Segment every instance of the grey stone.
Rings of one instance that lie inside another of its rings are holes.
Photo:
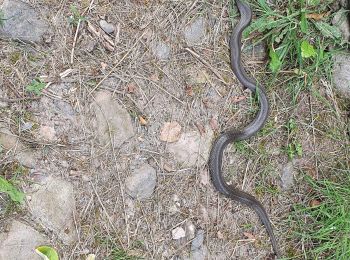
[[[73,215],[76,211],[76,207],[73,188],[72,184],[64,180],[59,178],[48,177],[39,185],[36,186],[37,190],[32,192],[28,192],[27,195],[28,204],[35,221],[54,233],[66,244],[72,244],[77,238],[74,226]]]
[[[184,34],[186,42],[188,46],[191,46],[195,45],[200,44],[205,36],[206,23],[204,19],[201,17],[197,19],[185,28]]]
[[[42,258],[35,253],[35,248],[42,245],[46,244],[48,242],[47,239],[38,232],[31,227],[18,221],[13,221],[10,227],[9,232],[0,234],[0,259],[3,260],[11,259],[12,260],[22,260],[24,259],[39,260]]]
[[[134,171],[132,175],[127,178],[125,182],[126,190],[126,191],[131,197],[139,200],[143,200],[147,199],[151,197],[154,191],[156,184],[157,178],[155,169],[148,165],[149,164],[144,164],[139,168]]]
[[[4,1],[1,7],[5,20],[3,21],[3,25],[0,29],[0,35],[14,39],[19,39],[24,41],[39,42],[43,40],[43,36],[48,30],[48,26],[46,22],[41,18],[39,13],[31,6],[28,4],[18,0],[4,0]]]
[[[134,136],[134,131],[132,123],[130,116],[126,110],[119,105],[116,101],[112,99],[111,93],[104,91],[99,91],[95,97],[95,101],[93,104],[93,109],[96,115],[96,122],[95,128],[97,132],[97,137],[101,144],[106,145],[112,141],[115,146],[118,147],[122,145],[127,140]]]
[[[281,186],[283,190],[287,190],[291,188],[294,184],[294,177],[295,173],[294,166],[292,162],[290,162],[282,168],[281,181]]]
[[[265,60],[267,57],[267,46],[265,42],[261,42],[257,43],[252,43],[248,44],[246,48],[244,48],[244,53],[250,57],[248,58],[251,58],[255,60]]]
[[[99,24],[102,30],[109,34],[113,33],[115,30],[115,26],[113,24],[109,23],[108,22],[104,20],[100,20]]]
[[[8,106],[9,105],[8,102],[2,101],[0,99],[0,108],[4,108]],[[0,85],[0,97],[6,98],[6,96],[4,92],[1,88],[3,87]]]
[[[333,78],[334,85],[341,95],[342,94],[345,98],[350,98],[350,54],[338,54],[334,56]]]
[[[345,9],[340,9],[335,15],[333,18],[332,23],[334,25],[338,27],[341,33],[344,40],[348,42],[350,39],[350,25],[348,17],[348,11],[344,10]]]
[[[206,259],[207,253],[207,249],[205,245],[203,245],[204,239],[204,230],[199,230],[196,235],[191,244],[191,259],[196,260],[202,260]]]
[[[169,59],[170,55],[170,47],[166,44],[165,43],[160,41],[160,42],[157,43],[152,45],[152,51],[155,56],[160,60],[165,60]]]
[[[197,131],[191,131],[183,133],[178,141],[173,143],[168,143],[168,151],[173,155],[175,160],[179,163],[186,167],[202,166],[207,163],[211,146],[212,136],[213,138],[213,132],[210,127],[206,127],[206,132],[203,136]]]
[[[29,168],[34,168],[37,162],[37,153],[32,150],[32,149],[25,147],[25,145],[21,143],[18,137],[11,133],[11,131],[4,126],[0,124],[0,143],[3,149],[9,151],[9,150],[13,151],[15,159],[22,165]]]

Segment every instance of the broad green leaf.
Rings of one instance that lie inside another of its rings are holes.
[[[302,41],[301,46],[301,54],[303,58],[308,58],[316,56],[317,53],[316,52],[313,46],[314,45],[309,44],[306,40]]]
[[[30,92],[31,92],[37,95],[41,95],[42,90],[45,88],[46,84],[47,83],[41,82],[41,80],[34,79],[26,88],[27,91]]]
[[[319,21],[321,22],[316,22],[314,23],[317,28],[322,34],[325,37],[335,39],[340,39],[341,37],[341,33],[338,27],[333,26],[325,22],[323,22]]]
[[[5,179],[0,176],[0,192],[3,192],[9,195],[11,200],[15,202],[22,203],[24,199],[24,194],[21,192],[9,182]]]
[[[302,12],[301,15],[300,27],[302,32],[305,33],[307,33],[308,29],[308,23],[305,12]]]
[[[246,37],[251,33],[255,31],[262,32],[264,32],[273,28],[276,28],[278,24],[278,22],[277,22],[270,17],[268,16],[263,16],[258,19],[254,20],[251,24],[244,32],[244,37]]]
[[[47,260],[59,260],[59,257],[57,252],[56,251],[56,250],[49,246],[40,246],[35,249],[36,253],[42,257],[42,259]]]
[[[270,70],[274,73],[278,72],[280,69],[282,64],[278,55],[271,47],[269,53],[270,59],[269,66]]]

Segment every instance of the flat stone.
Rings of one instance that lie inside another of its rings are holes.
[[[0,29],[0,36],[4,36],[13,39],[19,39],[25,41],[35,42],[39,42],[43,40],[43,35],[47,32],[48,28],[47,24],[44,20],[40,18],[40,14],[31,6],[28,4],[18,0],[4,0],[4,1],[1,7],[5,20],[3,21],[3,25]]]
[[[348,11],[344,10],[346,9],[341,8],[335,15],[332,20],[332,23],[333,25],[338,27],[342,35],[342,37],[347,43],[350,39],[350,25],[348,17]]]
[[[186,167],[202,166],[207,163],[209,156],[213,135],[213,131],[208,127],[206,127],[206,132],[203,136],[197,131],[191,131],[183,133],[178,141],[173,143],[168,143],[168,151],[173,155],[175,160],[179,163]]]
[[[108,22],[104,20],[100,20],[99,24],[102,30],[109,34],[113,33],[115,30],[115,26],[113,24],[109,23]]]
[[[254,43],[250,42],[244,49],[244,53],[251,58],[255,60],[266,60],[267,58],[267,46],[265,42]]]
[[[10,227],[9,232],[0,234],[0,259],[3,260],[11,259],[12,260],[22,260],[24,259],[39,260],[42,258],[35,253],[35,248],[48,243],[48,240],[42,235],[31,227],[25,224],[18,221],[13,221]]]
[[[20,164],[26,167],[30,168],[34,168],[37,162],[37,154],[32,149],[25,147],[25,145],[20,142],[19,138],[11,133],[11,131],[4,126],[0,124],[0,143],[3,149],[8,150],[6,151],[12,150],[15,158]]]
[[[294,177],[296,173],[295,174],[294,166],[292,162],[290,162],[282,168],[281,181],[281,186],[283,190],[289,190],[294,184]]]
[[[151,197],[154,191],[156,184],[157,178],[156,174],[156,170],[149,165],[148,164],[144,164],[139,168],[134,171],[131,176],[128,177],[125,182],[126,190],[129,196],[130,196],[135,199],[142,200],[143,200],[147,199]]]
[[[333,75],[333,79],[334,85],[341,95],[342,94],[345,98],[350,98],[350,55],[348,54],[336,54],[334,57]]]
[[[119,105],[117,101],[113,100],[110,92],[104,91],[99,91],[95,97],[95,101],[93,104],[93,109],[95,113],[96,117],[96,121],[95,128],[97,133],[97,137],[100,143],[104,145],[110,144],[112,140],[114,146],[118,147],[122,145],[127,140],[134,136],[134,131],[130,115],[128,113],[124,108]]]
[[[170,56],[170,47],[168,45],[161,41],[158,42],[152,45],[152,51],[155,56],[160,60],[168,60]]]
[[[200,17],[194,21],[185,28],[184,34],[187,45],[190,46],[196,45],[200,44],[205,36],[206,23],[204,19],[205,18]]]
[[[72,244],[77,238],[74,226],[73,215],[76,210],[76,207],[73,188],[72,184],[62,179],[58,178],[48,177],[39,185],[36,186],[37,190],[31,193],[27,193],[28,204],[35,221],[54,233],[66,244]]]
[[[206,259],[207,253],[207,249],[205,245],[203,245],[204,239],[204,230],[199,230],[196,235],[191,244],[191,259],[196,260],[202,260]]]

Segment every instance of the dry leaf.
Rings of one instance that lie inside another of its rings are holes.
[[[233,98],[231,99],[233,103],[237,103],[242,101],[246,99],[246,96],[233,96],[235,97],[231,97]]]
[[[163,141],[171,143],[171,142],[175,142],[179,140],[181,136],[181,129],[182,129],[179,123],[175,121],[173,122],[165,122],[163,126],[160,133],[160,140]]]
[[[206,133],[205,127],[200,123],[196,122],[195,124],[199,131],[202,136]]]
[[[219,130],[219,126],[217,120],[215,118],[211,118],[209,123],[213,131],[217,131]]]
[[[322,203],[318,200],[315,199],[311,201],[310,204],[311,207],[316,207],[320,205]]]
[[[165,163],[163,165],[163,169],[168,172],[172,172],[173,170],[171,166],[169,164]]]
[[[243,232],[244,236],[251,240],[256,240],[256,237],[252,234],[248,232],[244,232],[244,234]]]
[[[194,95],[192,86],[188,85],[185,87],[185,92],[187,95],[192,97]]]
[[[130,84],[127,84],[126,88],[128,93],[134,93],[136,90],[136,85],[132,83],[128,83]]]
[[[319,13],[321,14],[316,13],[312,13],[306,14],[306,18],[311,19],[313,19],[317,21],[321,20],[325,17],[327,17],[330,13],[331,12],[326,12],[324,13]]]
[[[139,120],[141,125],[146,126],[148,124],[147,120],[146,120],[141,116],[139,116]]]
[[[217,234],[218,239],[222,239],[220,240],[224,239],[224,236],[221,231],[218,231]]]
[[[155,81],[155,82],[159,81],[159,77],[158,74],[153,74],[150,76],[150,80]]]

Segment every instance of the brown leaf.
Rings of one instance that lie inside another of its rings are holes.
[[[197,122],[195,124],[199,131],[201,135],[204,135],[206,132],[205,128],[201,123]]]
[[[306,14],[306,18],[311,19],[313,19],[317,21],[321,20],[326,17],[329,16],[330,12],[326,12],[324,13],[312,13]]]
[[[243,233],[245,237],[251,240],[256,240],[256,237],[252,234],[248,232],[245,232]]]
[[[192,86],[191,85],[187,85],[185,88],[185,92],[187,95],[192,97],[194,95]]]
[[[320,205],[322,203],[318,200],[315,199],[310,201],[310,206],[312,207],[316,207]]]
[[[159,75],[155,73],[156,74],[152,74],[150,77],[150,81],[151,80],[156,82],[159,81]]]
[[[238,103],[246,99],[246,96],[235,96],[231,98],[231,99],[233,103]]]
[[[161,129],[160,134],[160,140],[163,141],[171,143],[171,142],[175,142],[179,140],[181,136],[181,126],[178,122],[174,121],[172,122],[166,122]]]
[[[217,120],[213,117],[211,118],[209,123],[213,131],[219,131],[219,126]]]
[[[149,123],[141,116],[139,116],[139,120],[141,125],[145,126]]]
[[[135,93],[136,89],[136,85],[133,83],[129,83],[128,85],[127,83],[126,89],[128,93]]]
[[[168,172],[170,172],[174,171],[170,165],[166,163],[163,164],[163,169]]]

